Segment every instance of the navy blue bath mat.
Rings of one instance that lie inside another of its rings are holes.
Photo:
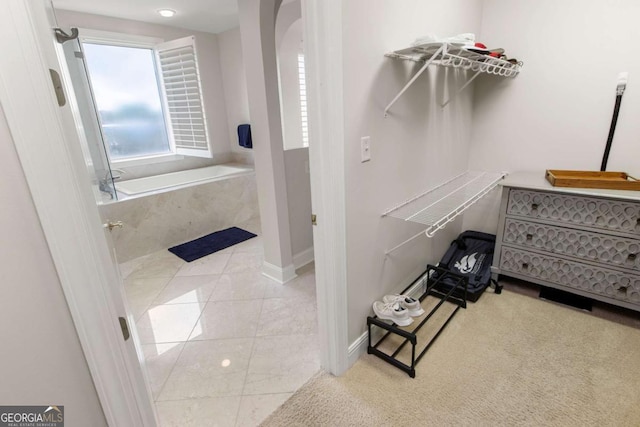
[[[232,227],[227,229],[215,232],[186,243],[169,248],[168,250],[172,253],[186,261],[190,262],[226,248],[254,237],[257,235],[247,231],[236,227]]]

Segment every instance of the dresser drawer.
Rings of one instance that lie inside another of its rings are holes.
[[[543,255],[509,247],[503,246],[501,251],[500,268],[506,275],[510,272],[523,276],[577,289],[593,294],[609,297],[618,300],[640,305],[640,275],[629,273],[625,273],[566,260],[549,255]]]
[[[511,218],[507,218],[502,236],[502,240],[504,243],[542,250],[554,253],[630,269],[640,270],[640,240],[613,236],[582,230],[578,230],[542,224]]]
[[[508,214],[561,222],[567,224],[581,225],[600,229],[632,233],[640,235],[640,203],[627,202],[609,199],[604,199],[565,194],[543,192],[518,189],[510,189],[507,210]]]

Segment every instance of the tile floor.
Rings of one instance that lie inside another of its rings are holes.
[[[260,236],[188,264],[165,250],[130,261],[120,265],[129,306],[133,313],[146,361],[146,368],[161,426],[256,426],[286,400],[319,369],[314,268],[312,264],[298,271],[298,278],[282,286],[260,274],[263,255],[262,240]]]

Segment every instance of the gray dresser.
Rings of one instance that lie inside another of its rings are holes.
[[[508,176],[501,185],[503,189],[496,245],[492,270],[494,279],[500,274],[567,291],[594,299],[640,311],[640,192],[552,187],[544,178],[544,171],[533,173],[515,173]]]

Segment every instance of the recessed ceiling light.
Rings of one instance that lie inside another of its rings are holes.
[[[169,17],[173,17],[176,13],[176,11],[171,9],[161,9],[157,11],[161,16],[169,18]]]

